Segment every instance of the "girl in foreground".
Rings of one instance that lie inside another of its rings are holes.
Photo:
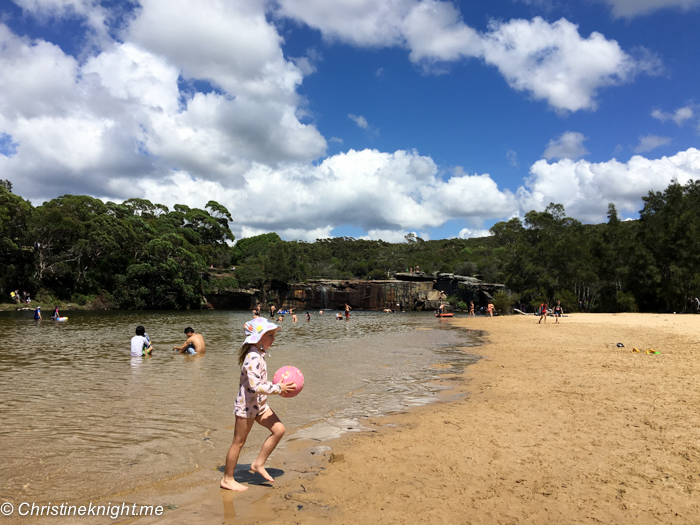
[[[275,482],[264,467],[266,461],[285,433],[285,429],[279,418],[266,403],[267,395],[286,393],[294,390],[296,386],[294,382],[274,384],[267,381],[266,357],[280,327],[259,316],[244,324],[246,339],[239,351],[239,363],[241,370],[239,390],[234,407],[235,425],[233,442],[227,454],[224,476],[220,484],[221,488],[237,491],[248,490],[247,486],[242,485],[234,480],[234,472],[242,448],[255,421],[272,432],[270,436],[265,440],[257,457],[251,465],[251,470],[259,474],[269,482]]]

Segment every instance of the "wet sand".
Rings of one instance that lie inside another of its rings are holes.
[[[374,420],[378,431],[344,438],[331,444],[330,460],[316,476],[296,479],[269,490],[256,505],[258,517],[234,522],[285,523],[542,523],[699,523],[700,427],[700,316],[681,315],[619,314],[574,314],[555,325],[552,319],[540,326],[532,316],[515,316],[489,319],[455,319],[449,322],[488,331],[488,343],[481,348],[484,359],[466,370],[464,387],[468,395],[461,400],[414,409],[405,414]],[[632,348],[660,351],[659,355],[631,353]]]

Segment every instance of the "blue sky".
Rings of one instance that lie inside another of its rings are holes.
[[[673,178],[682,182],[700,178],[699,56],[700,0],[590,0],[576,3],[553,0],[499,0],[479,2],[424,0],[286,0],[101,2],[89,0],[2,0],[0,24],[0,178],[11,179],[15,192],[37,203],[67,193],[82,193],[117,201],[136,196],[169,205],[184,203],[201,207],[213,198],[229,208],[234,218],[232,228],[239,238],[275,230],[285,238],[311,240],[336,234],[399,241],[409,232],[430,238],[483,236],[492,224],[554,202],[564,204],[569,215],[585,222],[603,222],[609,201],[615,203],[623,218],[637,218],[643,194],[665,188]]]

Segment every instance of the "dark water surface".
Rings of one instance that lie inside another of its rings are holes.
[[[0,500],[82,501],[131,490],[165,478],[222,464],[233,435],[233,403],[238,387],[237,351],[243,340],[243,323],[251,317],[248,313],[216,311],[175,312],[68,312],[68,322],[33,321],[31,312],[0,315],[0,327],[5,343],[0,351]],[[449,321],[435,319],[431,314],[393,314],[357,312],[348,320],[338,321],[331,315],[314,316],[308,324],[301,313],[296,324],[287,316],[267,363],[270,376],[282,365],[296,365],[305,374],[305,389],[293,400],[270,396],[268,401],[290,431],[285,439],[333,437],[343,430],[360,426],[363,418],[385,414],[436,400],[440,387],[430,381],[442,373],[457,372],[477,359],[458,348],[477,344],[465,330],[454,329]],[[191,326],[205,337],[208,352],[203,357],[172,354],[171,347],[184,341],[183,327]],[[139,323],[145,326],[156,350],[151,358],[130,358],[129,341]],[[263,429],[253,431],[247,443],[248,450],[258,449],[264,437]],[[450,365],[448,369],[435,369],[434,364]]]

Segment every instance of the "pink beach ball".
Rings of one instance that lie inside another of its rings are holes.
[[[292,382],[296,384],[296,389],[285,394],[279,394],[283,397],[288,398],[294,397],[300,393],[304,385],[304,376],[300,370],[293,366],[283,366],[274,374],[273,381],[274,384],[281,383],[287,383]]]

